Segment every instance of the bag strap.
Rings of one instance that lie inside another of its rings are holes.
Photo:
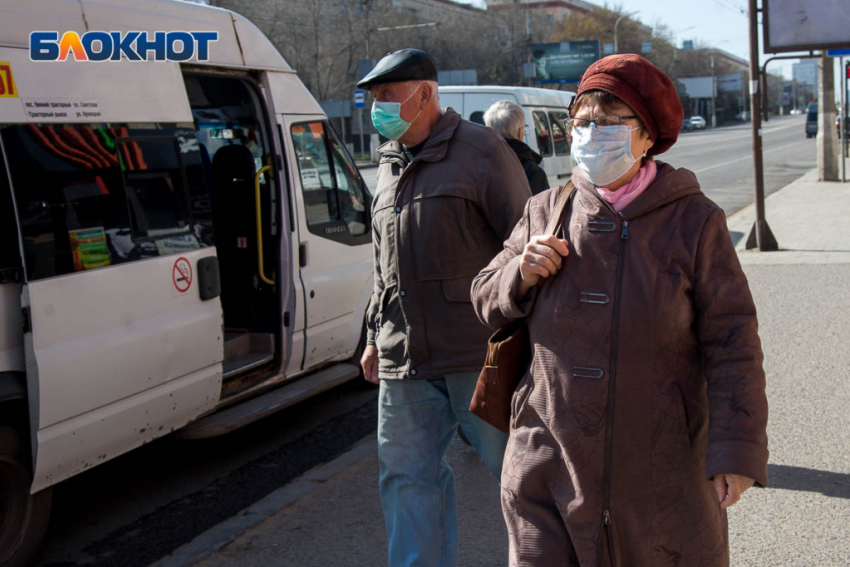
[[[567,205],[576,189],[572,181],[570,181],[565,185],[560,187],[556,202],[548,221],[544,234],[549,235],[557,235],[563,226],[567,209]]]

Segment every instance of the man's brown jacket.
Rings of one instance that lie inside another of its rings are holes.
[[[378,184],[372,209],[375,270],[375,287],[367,314],[367,343],[376,345],[379,355],[379,377],[383,379],[426,379],[457,372],[481,370],[490,331],[477,319],[470,300],[471,281],[501,249],[503,241],[509,236],[531,194],[525,174],[514,153],[494,130],[464,120],[453,109],[447,109],[419,154],[411,162],[399,142],[390,142],[380,147],[381,158],[377,176]]]

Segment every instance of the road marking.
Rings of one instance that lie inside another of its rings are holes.
[[[716,164],[703,168],[697,170],[693,170],[693,173],[696,174],[743,161],[753,159],[753,154],[751,153],[743,157]],[[798,142],[762,151],[762,155],[785,149],[809,143],[808,141],[804,142]]]
[[[686,149],[695,146],[718,142],[717,138],[721,136],[722,132],[715,131],[708,134],[712,134],[711,139],[707,140],[702,140],[691,143],[688,138],[683,139],[679,138],[680,149]],[[801,125],[796,123],[777,127],[765,131],[765,134],[771,134],[783,130],[793,128],[797,128]],[[751,138],[752,134],[750,131],[742,135],[723,137],[724,142],[748,138]]]

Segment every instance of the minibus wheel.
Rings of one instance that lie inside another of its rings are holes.
[[[25,463],[25,452],[17,430],[11,427],[0,427],[0,565],[14,567],[27,565],[35,555],[45,534],[49,518],[53,491],[49,488],[34,495],[29,493],[33,477]]]

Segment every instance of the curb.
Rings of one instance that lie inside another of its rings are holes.
[[[755,206],[754,202],[750,204],[730,215],[727,219],[727,227],[731,232],[733,228],[740,228],[739,232],[743,232],[742,238],[736,243],[735,247],[738,252],[744,251],[747,238],[755,220],[754,214]],[[810,182],[813,175],[816,177],[817,167],[808,171],[793,181],[770,194],[765,197],[765,208],[770,200],[784,192],[802,183]],[[735,226],[747,220],[747,226]],[[748,216],[752,216],[752,219],[747,219]],[[769,220],[766,215],[766,220]]]
[[[190,567],[212,555],[220,549],[233,542],[249,529],[261,523],[280,511],[316,490],[331,479],[364,458],[375,453],[377,449],[376,434],[371,434],[334,460],[314,468],[230,518],[208,530],[166,556],[153,563],[148,567]]]

